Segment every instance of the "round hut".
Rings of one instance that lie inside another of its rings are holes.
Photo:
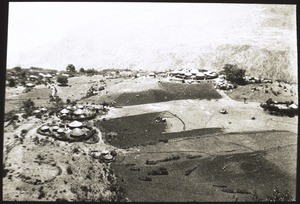
[[[83,130],[79,128],[75,128],[70,132],[70,136],[76,138],[81,137],[85,134]]]
[[[75,121],[72,122],[67,125],[72,129],[78,128],[82,128],[82,125],[84,125],[80,122],[75,120]]]

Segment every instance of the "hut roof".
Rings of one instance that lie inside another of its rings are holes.
[[[29,78],[33,78],[37,79],[38,77],[34,75],[30,75]]]
[[[81,109],[76,109],[78,110],[74,111],[75,116],[76,115],[80,115],[84,113],[85,112]]]
[[[40,110],[36,109],[38,110],[34,110],[33,113],[35,114],[40,113]]]
[[[289,107],[294,109],[298,109],[298,106],[295,104],[291,104]]]
[[[46,78],[50,78],[54,77],[50,74],[47,74],[43,76]]]
[[[57,130],[58,133],[63,133],[64,131],[64,129],[62,128],[60,128],[58,129]]]
[[[52,126],[52,130],[58,130],[60,128],[57,126]]]
[[[65,114],[69,113],[69,110],[65,109],[62,109],[60,112],[60,113]]]
[[[199,72],[199,73],[196,74],[197,77],[204,77],[204,73]]]
[[[78,137],[84,135],[84,133],[80,128],[76,128],[74,129],[69,133],[73,136],[74,136]]]
[[[104,155],[110,154],[109,153],[109,151],[108,150],[104,150],[100,153]]]
[[[73,108],[71,106],[67,106],[66,109],[71,110]]]
[[[40,111],[47,111],[48,109],[44,107],[40,109],[42,110]]]
[[[109,154],[105,155],[102,157],[106,160],[112,160],[113,158],[113,156]]]
[[[79,105],[77,106],[79,109],[83,109],[85,107],[83,105]]]
[[[50,129],[49,128],[49,126],[45,125],[46,126],[42,126],[41,129],[42,131]]]
[[[75,128],[83,126],[82,125],[82,123],[78,121],[74,120],[76,121],[74,121],[70,123],[69,122],[69,127],[74,127]]]
[[[26,86],[29,87],[33,87],[36,86],[32,83],[27,83]]]

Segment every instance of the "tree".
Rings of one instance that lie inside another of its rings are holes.
[[[69,72],[75,72],[76,70],[74,65],[73,64],[69,64],[66,68],[66,71]]]
[[[17,72],[17,73],[22,71],[22,68],[19,66],[17,66],[12,69],[16,72]]]
[[[67,85],[68,81],[68,77],[63,75],[58,75],[57,78],[57,82],[61,84],[62,85]]]
[[[85,71],[84,68],[80,68],[79,72],[80,71],[82,73],[86,72]]]
[[[225,64],[224,68],[223,68],[225,76],[226,74],[226,79],[232,82],[234,82],[238,84],[244,84],[245,82],[245,80],[244,79],[246,70],[238,68],[238,66],[236,65],[229,64]]]
[[[32,111],[33,111],[35,107],[35,103],[30,99],[32,98],[27,99],[29,100],[23,101],[23,107],[26,114],[26,116],[30,116],[32,115]]]
[[[15,79],[10,78],[9,80],[8,78],[8,86],[11,87],[15,87],[16,85]]]

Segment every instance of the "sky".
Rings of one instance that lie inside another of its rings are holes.
[[[269,26],[268,19],[276,18],[283,19],[280,12],[274,12],[271,16],[267,5],[233,4],[155,3],[121,3],[87,2],[83,3],[71,2],[10,2],[9,9],[7,60],[7,67],[18,66],[43,66],[63,69],[67,63],[74,63],[78,66],[96,67],[101,62],[103,66],[116,65],[116,60],[120,60],[120,66],[128,66],[130,59],[137,58],[133,63],[137,66],[145,66],[151,62],[150,58],[155,58],[154,53],[169,53],[179,49],[180,54],[197,50],[201,47],[208,47],[231,43],[252,43],[262,47],[272,43],[273,37],[295,50],[296,44],[296,24],[292,22],[291,26],[286,26],[286,21],[279,25]],[[295,6],[288,6],[293,8],[291,21],[295,20]]]

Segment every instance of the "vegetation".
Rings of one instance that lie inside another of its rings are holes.
[[[11,87],[15,87],[16,86],[16,82],[15,79],[10,78],[9,80],[8,78],[8,86]]]
[[[76,72],[76,69],[74,65],[72,64],[68,64],[66,68],[66,71],[70,73],[72,73]]]
[[[226,80],[242,85],[240,84],[245,84],[245,80],[244,79],[246,70],[238,68],[238,66],[236,65],[229,64],[225,64],[224,68],[223,68],[225,76],[226,75]]]
[[[27,117],[32,115],[32,113],[35,108],[35,103],[29,98],[28,100],[24,101],[23,102],[23,106],[25,113],[26,117],[25,115],[26,119]]]
[[[254,192],[252,197],[252,201],[255,202],[289,202],[293,201],[293,198],[289,191],[285,190],[286,191],[282,191],[277,188],[276,187],[273,191],[272,195],[269,195],[265,197],[267,198],[262,198],[258,196],[256,189]]]
[[[57,82],[60,83],[60,84],[65,86],[66,84],[67,86],[68,81],[68,77],[63,75],[58,75],[57,78]]]

